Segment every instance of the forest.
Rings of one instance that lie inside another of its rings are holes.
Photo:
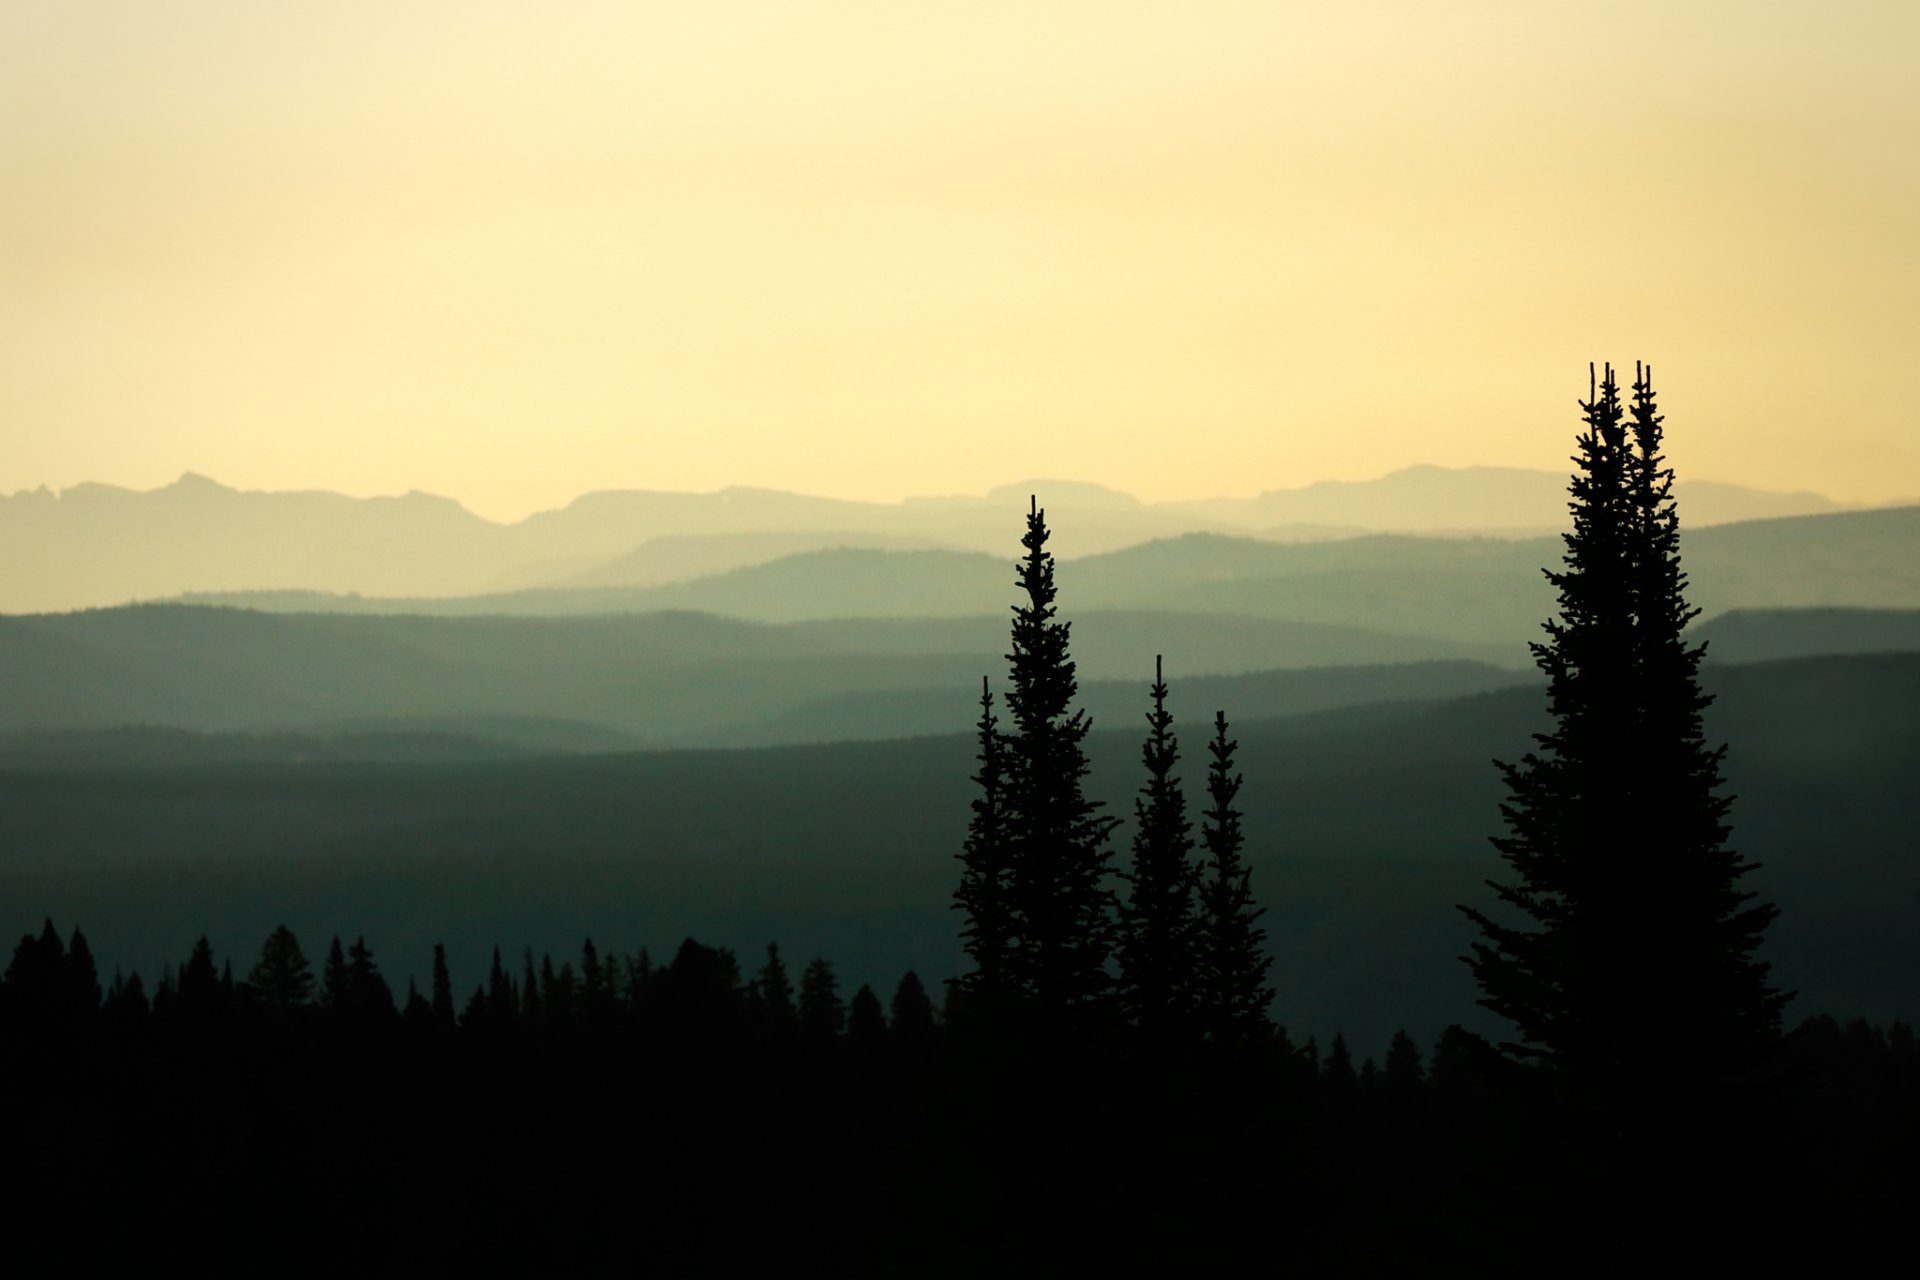
[[[156,973],[103,972],[81,921],[51,919],[19,940],[0,986],[0,1061],[16,1124],[15,1256],[39,1266],[94,1269],[178,1255],[204,1270],[354,1270],[412,1274],[741,1275],[800,1267],[854,1275],[1617,1275],[1655,1255],[1718,1273],[1829,1274],[1889,1250],[1912,1254],[1910,1208],[1920,1190],[1920,1051],[1906,1022],[1784,1017],[1807,947],[1775,946],[1797,923],[1738,851],[1748,800],[1732,797],[1704,716],[1714,700],[1680,561],[1678,516],[1648,369],[1623,397],[1609,368],[1584,401],[1554,613],[1535,646],[1537,733],[1505,744],[1471,796],[1502,866],[1484,885],[1445,878],[1473,940],[1448,951],[1445,928],[1411,939],[1421,965],[1468,970],[1489,1023],[1386,1024],[1288,1008],[1273,968],[1272,933],[1291,923],[1283,864],[1247,860],[1247,824],[1279,819],[1257,807],[1228,709],[1175,718],[1179,687],[1156,662],[1126,762],[1130,806],[1108,802],[1091,784],[1123,763],[1094,751],[1040,503],[1030,503],[1002,690],[981,682],[970,759],[929,755],[966,783],[965,827],[948,832],[952,976],[908,968],[846,989],[834,957],[770,940],[755,954],[689,938],[656,954],[581,943],[576,955],[495,937],[484,964],[462,969],[436,944],[427,980],[399,993],[362,933],[307,952],[292,928],[219,960],[208,936]],[[1364,806],[1368,761],[1343,757],[1328,767],[1356,786],[1340,803]],[[906,793],[864,819],[879,841],[917,802]],[[1385,928],[1334,954],[1342,963],[1394,943]],[[1204,785],[1187,794],[1182,759],[1204,760]]]

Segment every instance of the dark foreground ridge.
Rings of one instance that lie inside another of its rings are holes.
[[[1277,1028],[1258,1054],[1205,1054],[1159,1084],[1142,1076],[1143,1053],[1115,1045],[1044,1110],[982,1063],[997,1047],[947,1018],[911,972],[883,999],[867,986],[844,999],[829,961],[815,958],[794,979],[776,946],[748,973],[732,953],[686,940],[667,963],[582,949],[578,960],[504,956],[462,1001],[438,956],[432,992],[391,993],[369,945],[333,943],[317,974],[291,933],[275,931],[242,977],[204,941],[150,986],[133,974],[99,984],[86,938],[47,927],[20,940],[0,987],[0,1082],[14,1129],[11,1254],[21,1268],[127,1269],[190,1249],[199,1273],[749,1275],[823,1266],[840,1275],[1238,1274],[1248,1269],[1308,1275],[1602,1275],[1604,1253],[1541,1131],[1557,1111],[1546,1073],[1503,1063],[1457,1027],[1424,1048],[1403,1034],[1362,1062],[1343,1039],[1293,1046]],[[1803,1023],[1776,1069],[1795,1088],[1767,1121],[1772,1159],[1747,1202],[1700,1184],[1687,1202],[1704,1220],[1699,1247],[1767,1274],[1832,1275],[1847,1259],[1911,1247],[1910,1207],[1920,1190],[1920,1050],[1909,1027]]]

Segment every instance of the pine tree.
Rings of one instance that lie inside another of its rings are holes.
[[[794,989],[776,942],[768,942],[766,961],[756,975],[761,1004],[762,1032],[772,1043],[783,1043],[790,1039],[799,1023],[794,1001]]]
[[[607,969],[600,961],[598,951],[590,937],[583,941],[581,970],[578,997],[582,1022],[590,1029],[603,1025],[611,1010],[611,985]]]
[[[436,1027],[436,1019],[431,1005],[426,998],[419,993],[415,980],[410,976],[408,982],[408,989],[402,1012],[403,1022],[415,1033],[430,1031]]]
[[[1147,778],[1135,802],[1136,823],[1130,872],[1122,877],[1130,887],[1118,917],[1119,1009],[1132,1025],[1142,1047],[1153,1057],[1164,1055],[1195,1031],[1197,934],[1193,902],[1197,878],[1190,856],[1193,842],[1182,788],[1173,771],[1179,759],[1160,656],[1156,656],[1156,675],[1150,690],[1149,732],[1141,750]]]
[[[177,991],[177,1012],[203,1026],[210,1024],[224,1010],[220,977],[215,965],[209,939],[203,935],[196,942],[187,963],[179,973]]]
[[[1405,1029],[1397,1030],[1392,1038],[1385,1062],[1384,1075],[1390,1088],[1410,1092],[1423,1082],[1425,1076],[1420,1051]]]
[[[72,932],[67,948],[63,976],[63,1002],[69,1015],[87,1017],[98,1011],[102,997],[97,968],[88,943],[82,931],[77,927]]]
[[[348,952],[348,1007],[356,1017],[371,1023],[389,1019],[398,1011],[391,988],[378,969],[371,950],[360,935]]]
[[[545,1030],[548,1023],[564,1019],[564,1010],[556,1011],[557,979],[549,954],[543,953],[541,964],[537,972],[530,946],[523,947],[523,973],[520,981],[518,1010],[522,1025],[532,1032],[537,1034]]]
[[[331,939],[327,956],[323,967],[319,1003],[321,1009],[331,1016],[343,1016],[352,1009],[352,980],[345,953],[338,936],[334,935]]]
[[[981,716],[977,726],[979,771],[972,779],[980,791],[971,802],[972,815],[960,857],[964,867],[953,905],[967,917],[961,931],[964,949],[973,967],[951,983],[961,1009],[975,1009],[989,1023],[1004,1016],[1012,965],[1009,956],[1013,940],[1007,900],[1009,870],[1008,793],[1006,783],[1006,744],[993,711],[993,696],[987,679],[982,677]]]
[[[504,1033],[517,1024],[517,1001],[510,976],[503,963],[499,948],[496,944],[493,950],[487,986],[487,1025],[497,1033]]]
[[[803,972],[799,995],[798,1013],[801,1030],[808,1040],[817,1044],[833,1042],[845,1029],[847,1011],[839,993],[838,980],[830,962],[823,957],[814,959]]]
[[[1209,745],[1208,798],[1200,834],[1204,855],[1198,892],[1198,940],[1196,954],[1201,1019],[1208,1040],[1227,1049],[1242,1049],[1267,1043],[1273,1032],[1267,1013],[1273,994],[1266,980],[1271,960],[1265,949],[1265,932],[1256,924],[1266,909],[1255,906],[1250,887],[1251,870],[1241,856],[1244,840],[1236,799],[1244,779],[1232,769],[1237,742],[1229,738],[1224,710],[1215,717],[1215,733]]]
[[[1072,708],[1077,689],[1075,665],[1069,655],[1070,624],[1057,618],[1053,557],[1044,549],[1050,535],[1036,499],[1030,510],[1017,582],[1028,599],[1013,609],[1008,706],[1012,726],[1005,742],[1005,787],[1007,792],[1005,911],[1011,943],[1007,951],[1009,990],[1025,1008],[1027,1028],[1055,1044],[1077,1041],[1111,1014],[1112,983],[1107,968],[1113,942],[1112,894],[1106,883],[1111,855],[1109,839],[1118,819],[1100,813],[1101,804],[1086,797],[1082,785],[1089,770],[1083,743],[1091,726],[1085,711]]]
[[[1511,1022],[1518,1033],[1507,1054],[1544,1063],[1576,1109],[1617,1153],[1673,1137],[1702,1123],[1728,1085],[1760,1067],[1777,1041],[1783,996],[1767,987],[1767,966],[1753,955],[1775,910],[1737,887],[1751,867],[1727,847],[1729,799],[1720,793],[1722,749],[1705,744],[1697,670],[1704,646],[1688,646],[1681,632],[1695,613],[1685,602],[1671,474],[1660,453],[1661,429],[1648,370],[1637,376],[1630,421],[1610,365],[1583,408],[1563,569],[1546,573],[1558,593],[1558,613],[1531,651],[1546,676],[1553,726],[1518,763],[1499,765],[1511,798],[1501,807],[1508,833],[1493,840],[1512,873],[1507,883],[1487,882],[1508,910],[1505,922],[1463,906],[1482,934],[1467,959],[1481,987],[1483,1005]]]
[[[905,1047],[917,1048],[929,1044],[937,1032],[932,1002],[923,984],[911,968],[902,976],[889,1002],[890,1025],[896,1042]]]
[[[294,934],[282,923],[264,941],[259,959],[250,972],[247,980],[255,995],[273,1018],[283,1020],[296,1016],[295,1011],[304,1009],[311,1001],[314,982],[310,964],[305,957]]]
[[[431,1010],[435,1025],[444,1030],[454,1029],[456,1015],[449,969],[443,944],[435,944],[433,958]]]
[[[856,992],[849,1004],[847,1018],[847,1036],[850,1044],[869,1050],[885,1042],[887,1034],[887,1024],[879,998],[869,984],[863,984]]]

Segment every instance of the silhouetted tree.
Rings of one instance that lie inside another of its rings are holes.
[[[741,978],[737,957],[727,948],[710,948],[690,938],[683,940],[670,965],[654,972],[648,991],[649,1002],[666,1039],[677,1048],[703,1054],[730,1049],[741,1028]]]
[[[1059,1046],[1076,1043],[1111,1014],[1113,984],[1108,968],[1113,942],[1112,894],[1108,885],[1110,836],[1119,819],[1100,814],[1101,803],[1086,797],[1082,784],[1089,770],[1083,744],[1091,726],[1085,711],[1072,706],[1078,687],[1069,648],[1070,624],[1057,618],[1053,557],[1044,549],[1050,534],[1036,500],[1031,506],[1017,581],[1027,600],[1013,609],[1008,710],[1012,725],[1004,743],[1007,854],[1004,902],[1010,946],[1008,986],[1030,1013],[1029,1027]]]
[[[543,998],[555,995],[556,977],[549,956],[543,954],[541,966],[537,971],[530,946],[523,948],[523,971],[518,990],[518,1013],[523,1026],[536,1035],[545,1027],[548,1010]]]
[[[122,982],[116,970],[116,978],[103,1004],[103,1010],[111,1017],[123,1025],[136,1025],[145,1019],[151,1010],[143,981],[137,971],[131,974]]]
[[[1349,1095],[1357,1083],[1357,1074],[1343,1034],[1336,1032],[1322,1068],[1322,1077],[1335,1098],[1343,1098]]]
[[[653,973],[653,968],[649,953],[643,947],[638,954],[628,958],[625,963],[625,981],[624,1002],[631,1016],[643,1017],[648,1009]]]
[[[1531,651],[1547,679],[1553,726],[1518,763],[1499,765],[1511,798],[1501,808],[1509,832],[1493,840],[1511,871],[1507,883],[1488,882],[1508,911],[1503,921],[1463,906],[1481,932],[1467,960],[1482,990],[1481,1004],[1514,1024],[1518,1038],[1502,1048],[1513,1058],[1542,1061],[1591,1150],[1584,1160],[1603,1183],[1595,1204],[1626,1195],[1643,1202],[1656,1177],[1678,1177],[1687,1163],[1727,1149],[1737,1109],[1730,1084],[1754,1074],[1778,1045],[1782,995],[1767,986],[1768,967],[1754,956],[1776,910],[1738,887],[1751,867],[1729,848],[1720,749],[1706,745],[1700,713],[1709,703],[1696,678],[1704,645],[1688,645],[1682,630],[1695,613],[1685,602],[1678,525],[1649,371],[1639,371],[1628,416],[1610,365],[1582,407],[1563,569],[1545,571],[1558,593],[1558,612]]]
[[[10,1006],[21,1016],[37,1020],[52,1020],[62,1013],[65,995],[66,952],[51,918],[45,918],[40,935],[23,934],[17,944],[5,975],[4,986]]]
[[[1482,931],[1469,959],[1488,1008],[1512,1021],[1520,1035],[1510,1052],[1547,1061],[1586,1099],[1614,1115],[1610,1124],[1640,1124],[1650,1097],[1675,1070],[1709,1087],[1754,1069],[1777,1044],[1783,997],[1766,986],[1767,966],[1753,956],[1775,909],[1736,887],[1751,866],[1726,847],[1728,798],[1720,794],[1722,749],[1706,746],[1700,714],[1712,699],[1698,688],[1697,668],[1705,646],[1688,646],[1681,631],[1696,612],[1685,604],[1670,473],[1659,454],[1661,426],[1647,372],[1636,380],[1630,431],[1610,365],[1583,414],[1564,571],[1546,573],[1559,592],[1559,617],[1544,624],[1549,640],[1531,648],[1548,681],[1554,726],[1519,763],[1500,765],[1512,799],[1501,807],[1510,833],[1493,841],[1513,871],[1511,883],[1489,885],[1524,920],[1514,925],[1462,907]]]
[[[431,1004],[419,993],[414,979],[410,975],[407,996],[402,1013],[403,1022],[414,1032],[426,1031],[436,1027],[436,1020]]]
[[[849,1043],[870,1050],[886,1040],[887,1026],[881,1003],[869,984],[862,984],[850,1002],[847,1018],[847,1034]]]
[[[570,962],[565,962],[555,971],[549,957],[543,954],[539,1008],[548,1028],[557,1032],[565,1032],[572,1027],[576,1010],[580,1003],[579,983]]]
[[[455,1024],[455,1012],[450,975],[443,944],[435,944],[433,958],[431,1010],[436,1025],[444,1030],[452,1030]]]
[[[76,926],[70,938],[62,971],[62,1003],[69,1015],[83,1017],[90,1015],[98,1010],[102,996],[97,968],[88,943],[82,931]]]
[[[593,940],[589,937],[583,940],[582,959],[578,996],[579,1012],[585,1025],[590,1028],[602,1026],[612,1011],[612,987],[607,968],[602,964]]]
[[[1149,732],[1141,751],[1147,777],[1135,802],[1136,821],[1130,871],[1121,877],[1130,885],[1120,911],[1117,949],[1119,1006],[1149,1057],[1160,1058],[1195,1032],[1197,936],[1193,906],[1197,870],[1191,860],[1192,840],[1183,791],[1174,771],[1178,755],[1160,657],[1156,655],[1156,675],[1150,690]]]
[[[891,1027],[896,1042],[907,1047],[923,1046],[931,1042],[936,1032],[934,1008],[924,985],[913,970],[908,970],[899,981],[889,1004]]]
[[[482,985],[477,985],[468,999],[461,1013],[459,1021],[462,1028],[469,1031],[486,1029],[493,1026],[493,1004],[487,988]]]
[[[845,1030],[846,1010],[839,993],[838,980],[830,961],[821,956],[813,960],[803,972],[799,995],[798,1010],[801,1029],[808,1039],[817,1043],[836,1039]]]
[[[762,1034],[776,1043],[789,1039],[798,1025],[794,989],[776,942],[768,942],[766,960],[756,974],[760,1003]]]
[[[224,1003],[220,977],[215,965],[209,940],[203,935],[196,942],[187,963],[178,973],[175,1009],[182,1016],[205,1025],[223,1011]]]
[[[1425,1077],[1419,1048],[1403,1028],[1396,1032],[1391,1041],[1386,1059],[1384,1073],[1388,1087],[1405,1090],[1416,1088]]]
[[[352,1010],[352,980],[345,951],[337,934],[331,938],[327,956],[323,966],[319,1000],[320,1008],[329,1015],[342,1016]]]
[[[517,1024],[517,1001],[510,976],[504,966],[498,945],[493,950],[487,986],[488,1024],[497,1032],[505,1032]]]
[[[263,944],[260,956],[249,973],[248,982],[256,999],[272,1017],[282,1020],[292,1017],[295,1010],[304,1009],[311,1001],[314,982],[310,967],[293,933],[282,923],[271,933]]]
[[[391,988],[379,971],[371,950],[360,935],[356,940],[348,952],[349,996],[348,1008],[355,1016],[371,1022],[389,1019],[397,1012]]]
[[[1225,713],[1216,711],[1215,733],[1209,745],[1208,806],[1203,815],[1201,842],[1204,852],[1198,890],[1198,937],[1196,956],[1201,1021],[1211,1042],[1231,1049],[1265,1044],[1273,1033],[1267,1013],[1273,994],[1265,979],[1272,959],[1265,950],[1265,932],[1257,924],[1265,909],[1255,906],[1250,887],[1251,870],[1241,856],[1244,840],[1236,799],[1244,779],[1232,769],[1237,742],[1228,737]]]
[[[1012,969],[1010,954],[1015,938],[1007,900],[1010,857],[1006,745],[993,710],[993,697],[987,679],[983,677],[977,733],[979,770],[972,779],[980,791],[971,802],[971,819],[960,856],[964,866],[953,906],[966,914],[961,934],[971,968],[951,984],[961,1006],[971,1006],[989,1023],[1004,1018]]]

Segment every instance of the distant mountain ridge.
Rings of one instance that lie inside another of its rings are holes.
[[[1519,662],[1555,602],[1541,569],[1560,562],[1559,538],[1505,539],[1372,535],[1335,541],[1288,543],[1210,533],[1192,533],[1062,562],[1058,575],[1064,607],[1262,618],[1475,645],[1501,646]],[[294,612],[558,616],[685,610],[772,623],[853,618],[971,617],[997,613],[1015,602],[1010,555],[966,551],[836,548],[803,553],[662,586],[550,589],[436,600],[242,593],[193,597],[192,602]],[[1682,537],[1691,597],[1709,616],[1734,609],[1793,607],[1916,608],[1920,603],[1920,506],[1748,522],[1688,530]],[[1480,656],[1428,651],[1420,657]]]
[[[1030,494],[1049,510],[1056,554],[1076,558],[1197,531],[1290,540],[1321,540],[1373,531],[1510,534],[1553,530],[1565,518],[1565,476],[1509,469],[1413,467],[1367,482],[1330,482],[1243,499],[1151,503],[1083,481],[1031,481],[999,487],[984,496],[866,503],[740,487],[703,494],[600,491],[510,525],[484,520],[451,499],[420,493],[362,499],[322,492],[248,492],[190,473],[160,490],[141,492],[97,483],[0,495],[0,540],[15,551],[0,563],[0,613],[57,611],[204,592],[293,590],[389,597],[444,598],[542,586],[661,585],[774,559],[804,547],[946,548],[1008,554]],[[1678,493],[1690,525],[1833,510],[1836,504],[1816,494],[1774,494],[1705,482],[1682,482]]]

